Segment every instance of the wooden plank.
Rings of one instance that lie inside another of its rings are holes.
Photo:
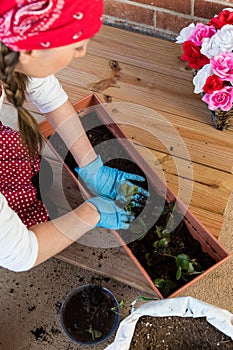
[[[57,74],[60,81],[77,86],[84,89],[103,94],[125,101],[138,104],[140,100],[140,104],[160,111],[171,112],[175,111],[175,113],[186,118],[197,120],[201,122],[211,122],[210,117],[204,104],[201,100],[200,96],[193,94],[193,85],[191,81],[192,75],[190,72],[190,81],[186,81],[173,75],[164,75],[162,69],[158,73],[141,67],[140,62],[138,66],[134,66],[117,61],[117,66],[119,70],[115,71],[111,67],[111,61],[107,58],[98,57],[86,54],[85,58],[79,59],[78,70],[76,61],[72,61],[69,66]]]
[[[187,69],[187,65],[179,59],[182,53],[181,45],[176,44],[163,39],[119,29],[108,26],[103,26],[100,31],[91,41],[88,47],[88,52],[99,57],[106,57],[132,65],[144,67],[144,68],[158,72],[162,71],[164,75],[173,75],[177,77],[181,77],[183,79],[190,80],[190,73]]]
[[[207,165],[213,168],[218,168],[232,174],[233,154],[232,152],[233,144],[232,130],[219,131],[208,125],[202,124],[201,125],[193,121],[184,121],[184,118],[170,113],[161,113],[161,118],[165,117],[168,122],[165,126],[169,128],[171,125],[175,127],[186,146],[193,162]],[[153,136],[153,134],[158,135],[158,129],[161,133],[163,131],[158,128],[163,126],[158,121],[158,113],[151,110],[144,110],[141,106],[127,105],[127,112],[125,112],[125,106],[122,104],[114,104],[106,105],[107,109],[109,107],[111,114],[116,121],[125,123],[122,127],[127,136],[136,142],[142,144],[146,147],[164,152],[165,150],[159,139]],[[75,96],[73,99],[83,94],[76,95],[76,91],[72,85],[69,85]],[[163,130],[164,141],[166,141],[165,135],[168,134],[169,129]],[[175,147],[173,150],[173,155],[175,155],[176,149]],[[136,126],[143,126],[138,129]],[[150,130],[149,134],[145,129]]]
[[[195,207],[191,205],[189,208],[190,210],[202,224],[214,237],[218,239],[221,233],[222,227],[223,226],[224,218],[221,214],[214,213],[195,206]]]
[[[169,138],[169,133],[166,137],[166,129],[161,129],[157,124],[158,130],[161,130],[161,138],[163,138],[163,143],[156,137],[152,134],[158,134],[158,131],[153,133],[153,126],[155,129],[156,126],[147,121],[145,125],[139,130],[132,125],[126,124],[122,125],[122,128],[127,136],[131,139],[149,149],[158,151],[165,152],[165,146],[172,147],[171,155],[174,156],[182,155],[184,144],[188,152],[184,152],[184,157],[191,160],[193,162],[205,165],[214,169],[218,169],[230,174],[232,174],[233,155],[232,151],[233,141],[233,137],[228,144],[226,140],[228,134],[222,134],[222,140],[214,130],[208,136],[204,131],[196,132],[195,130],[191,130],[185,127],[179,129],[180,138],[176,139]],[[150,133],[144,129],[151,129]]]
[[[233,179],[233,175],[228,173],[193,162],[192,164],[188,161],[181,159],[176,163],[177,158],[157,151],[150,150],[150,152],[146,149],[144,147],[135,145],[137,149],[148,162],[155,171],[160,174],[161,170],[166,182],[167,186],[171,188],[174,193],[179,196],[181,200],[185,203],[189,196],[186,196],[185,192],[192,190],[191,205],[218,214],[223,215],[232,190]],[[186,170],[192,166],[193,171]]]

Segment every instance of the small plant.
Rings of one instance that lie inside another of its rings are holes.
[[[185,251],[185,244],[182,239],[182,234],[176,241],[176,235],[182,227],[182,226],[175,227],[175,219],[177,214],[174,209],[175,207],[175,202],[166,203],[162,211],[157,206],[154,208],[155,216],[160,212],[161,213],[157,221],[152,228],[148,231],[146,226],[143,220],[138,219],[137,226],[140,221],[140,227],[132,225],[130,229],[133,232],[139,232],[140,228],[144,226],[143,234],[138,239],[139,241],[146,242],[146,249],[144,256],[146,263],[149,268],[149,271],[153,271],[155,278],[153,279],[155,286],[159,289],[163,296],[167,296],[180,285],[183,283],[179,281],[187,282],[192,279],[193,275],[200,274],[204,271],[195,258],[191,258]]]
[[[138,186],[134,185],[134,186],[130,185],[126,182],[125,182],[121,184],[121,187],[120,192],[123,194],[126,199],[127,205],[126,204],[125,209],[129,212],[134,212],[137,216],[137,209],[144,205],[145,204],[145,200],[142,196],[137,203],[132,200],[132,197],[138,194]],[[145,223],[142,219],[143,218],[136,218],[132,224],[130,226],[130,231],[135,234],[141,234],[141,236],[137,239],[142,239],[146,234],[148,230],[148,229]]]
[[[134,205],[131,199],[132,199],[132,197],[138,193],[138,186],[134,185],[135,186],[130,185],[126,182],[123,182],[120,186],[119,193],[121,193],[124,197],[126,200],[127,205],[126,205],[125,209],[130,212],[131,212],[134,206]]]
[[[201,266],[197,263],[195,259],[190,259],[188,255],[186,254],[180,254],[176,256],[174,256],[170,254],[163,254],[166,256],[173,258],[176,264],[176,273],[175,277],[176,281],[166,278],[158,278],[154,280],[154,282],[155,286],[159,289],[164,296],[165,296],[169,295],[171,291],[177,287],[177,282],[175,282],[181,279],[185,281],[189,281],[191,276],[196,274],[200,274],[204,271],[200,271]],[[151,259],[150,261],[150,256],[148,255],[147,257],[149,264],[154,261]],[[199,270],[195,270],[196,267]]]
[[[95,339],[99,339],[102,335],[102,332],[99,331],[92,328],[92,327],[91,323],[88,330],[87,328],[86,331],[90,333],[92,337],[93,342]]]
[[[203,272],[204,271],[199,271],[199,270],[201,267],[196,261],[195,259],[190,259],[188,255],[184,254],[180,254],[176,257],[174,257],[176,261],[177,269],[176,274],[176,278],[178,281],[181,277],[182,278],[186,281],[188,281],[190,275],[199,274]],[[198,271],[195,270],[195,268],[198,268]]]
[[[174,281],[169,279],[159,278],[158,278],[154,280],[154,282],[155,286],[159,289],[164,296],[168,296],[171,292],[173,290],[177,287],[177,283]]]
[[[118,323],[120,318],[118,314],[114,314],[114,310],[118,310],[117,306],[118,304],[113,294],[107,289],[99,285],[100,284],[90,284],[84,285],[76,289],[71,293],[67,297],[61,308],[61,318],[63,327],[67,335],[74,341],[80,344],[87,345],[87,343],[96,344],[112,334]]]
[[[118,307],[116,306],[114,307],[112,307],[111,310],[112,311],[117,314],[121,315],[121,312],[118,312]],[[121,300],[119,304],[119,309],[121,310],[124,306],[125,305],[124,300]]]
[[[139,205],[130,198],[138,193],[138,186],[130,186],[126,183],[123,183],[121,189],[122,193],[124,194],[127,200],[126,210],[136,213],[136,219],[134,221],[130,226],[130,232],[141,235],[136,240],[142,242],[142,251],[146,250],[144,253],[144,258],[147,266],[155,277],[153,280],[155,285],[165,297],[170,295],[172,291],[177,289],[186,282],[190,281],[193,277],[193,275],[201,274],[203,271],[201,264],[197,262],[197,258],[191,258],[189,254],[186,251],[186,244],[183,240],[182,233],[177,239],[176,237],[179,231],[185,228],[182,220],[180,224],[175,224],[176,220],[179,219],[179,215],[175,210],[175,201],[170,202],[166,202],[163,208],[156,205],[152,211],[151,216],[158,218],[155,224],[149,229],[142,218],[137,216],[140,212],[138,209]]]

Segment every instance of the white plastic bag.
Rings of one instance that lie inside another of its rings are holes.
[[[201,301],[192,297],[178,297],[168,299],[151,301],[140,306],[121,322],[116,335],[114,342],[109,345],[105,350],[128,350],[132,339],[137,321],[142,316],[147,316],[164,317],[169,316],[192,317],[205,317],[208,322],[233,340],[233,314],[226,310],[222,309]]]

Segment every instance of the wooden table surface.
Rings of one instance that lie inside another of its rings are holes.
[[[93,91],[100,98],[127,135],[156,171],[160,171],[168,186],[185,202],[189,204],[189,208],[199,220],[215,237],[219,236],[223,222],[224,211],[233,186],[233,130],[220,131],[215,129],[205,103],[201,101],[201,96],[193,93],[192,73],[180,58],[181,52],[181,45],[160,39],[107,26],[103,26],[99,34],[91,41],[85,58],[73,60],[70,65],[57,74],[57,75],[73,104]],[[104,249],[91,248],[75,243],[57,257],[91,270],[110,276],[146,291],[152,291],[144,279],[131,262],[122,248]],[[73,185],[71,184],[71,196],[74,196]],[[60,196],[57,191],[54,196]],[[34,107],[28,106],[35,111]],[[59,167],[54,164],[58,171]]]

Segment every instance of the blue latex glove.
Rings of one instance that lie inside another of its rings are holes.
[[[96,160],[86,166],[81,168],[77,167],[74,169],[79,175],[84,182],[87,187],[91,192],[93,194],[106,197],[127,204],[128,200],[122,190],[122,184],[126,182],[129,187],[136,186],[127,180],[133,180],[142,182],[145,181],[144,177],[134,174],[127,173],[111,167],[104,166],[100,156],[98,156]],[[148,192],[140,187],[137,186],[137,193],[135,196],[131,196],[131,200],[132,199],[138,200],[140,196],[148,197]]]
[[[135,217],[129,212],[124,209],[119,207],[111,200],[107,198],[95,197],[94,197],[87,200],[86,201],[86,202],[90,202],[94,204],[100,214],[100,219],[96,226],[99,227],[103,227],[109,229],[125,229],[129,228],[131,222]]]

